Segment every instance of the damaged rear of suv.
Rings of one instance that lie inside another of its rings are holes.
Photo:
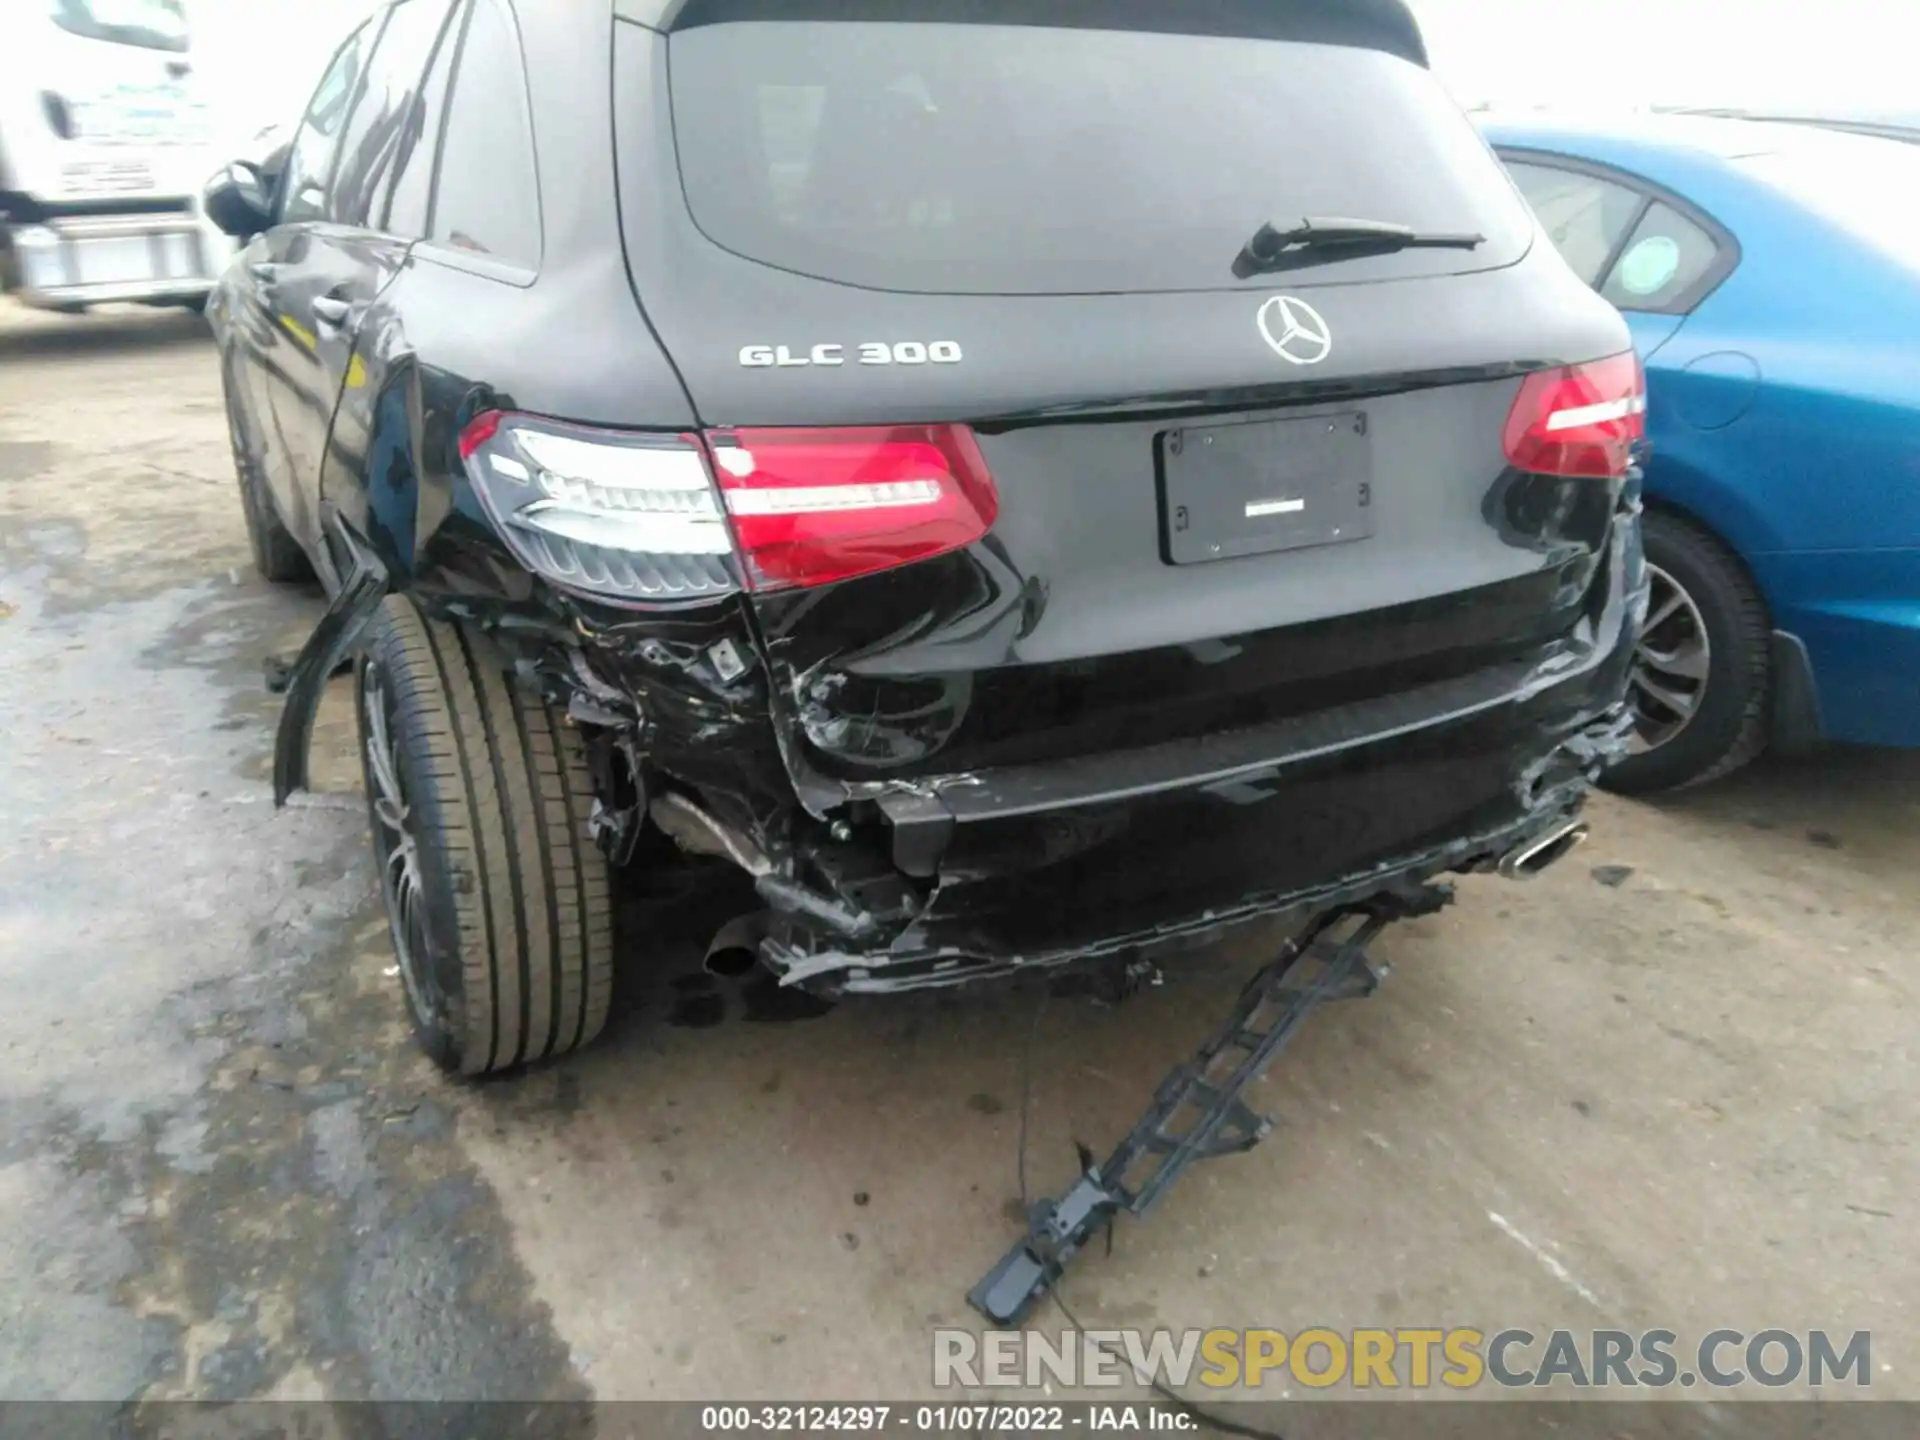
[[[225,286],[221,344],[250,526],[312,561],[334,601],[294,670],[275,769],[280,797],[305,784],[307,739],[324,677],[354,654],[371,823],[410,1006],[426,1046],[447,1067],[486,1072],[573,1048],[599,1030],[612,977],[611,876],[666,838],[749,872],[764,908],[745,920],[763,963],[785,981],[836,994],[934,986],[1198,940],[1264,917],[1310,913],[1450,871],[1543,865],[1573,840],[1585,787],[1624,744],[1623,683],[1644,595],[1637,525],[1642,381],[1621,319],[1564,267],[1493,158],[1427,71],[1418,31],[1399,0],[875,1],[615,0],[611,14],[557,0],[397,0],[360,67],[315,222],[267,213]],[[343,187],[362,103],[391,107],[384,159]],[[304,349],[267,289],[319,309]],[[380,76],[400,21],[415,27],[400,76]]]

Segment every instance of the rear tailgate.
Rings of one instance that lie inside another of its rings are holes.
[[[972,427],[998,497],[991,533],[963,550],[824,587],[765,591],[752,599],[801,785],[950,775],[1171,743],[1444,682],[1513,661],[1575,622],[1603,547],[1614,498],[1605,482],[1532,486],[1507,468],[1501,434],[1523,370],[1624,350],[1620,321],[1566,271],[1475,134],[1421,67],[1379,49],[1278,40],[1008,26],[787,22],[714,24],[663,37],[623,25],[617,57],[623,215],[636,288],[708,426],[867,426],[956,422]],[[1236,282],[1230,262],[1256,227],[1309,214],[1362,216],[1487,237],[1474,251],[1409,250]]]

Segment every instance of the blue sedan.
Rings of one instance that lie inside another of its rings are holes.
[[[1646,545],[1654,590],[1632,691],[1639,719],[1637,752],[1613,773],[1613,788],[1641,793],[1723,776],[1767,748],[1796,749],[1821,738],[1883,745],[1920,746],[1920,146],[1800,125],[1655,115],[1599,123],[1483,118],[1482,128],[1569,264],[1626,314],[1649,377]]]

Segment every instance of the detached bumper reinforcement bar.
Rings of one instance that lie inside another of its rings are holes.
[[[1031,1207],[1027,1233],[968,1293],[968,1302],[996,1326],[1017,1326],[1076,1254],[1120,1212],[1144,1216],[1194,1161],[1248,1151],[1271,1131],[1273,1122],[1245,1105],[1243,1093],[1263,1074],[1309,1014],[1324,1001],[1370,996],[1383,976],[1367,961],[1368,946],[1395,920],[1434,913],[1452,901],[1452,888],[1442,884],[1425,884],[1323,912],[1306,925],[1270,963],[1252,977],[1226,1021],[1195,1053],[1162,1081],[1149,1108],[1103,1164],[1088,1167],[1059,1200],[1043,1199]]]

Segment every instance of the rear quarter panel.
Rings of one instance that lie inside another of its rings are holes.
[[[1655,354],[1649,366],[1651,460],[1645,478],[1650,499],[1691,514],[1736,549],[1747,564],[1777,626],[1803,639],[1813,662],[1824,727],[1830,738],[1862,743],[1920,744],[1920,394],[1920,273],[1756,185],[1693,192],[1742,241],[1742,265]]]
[[[1647,166],[1649,177],[1687,195],[1738,236],[1742,262],[1649,360],[1650,494],[1692,511],[1743,553],[1920,545],[1920,279],[1920,271],[1884,254],[1723,165],[1695,163]]]

